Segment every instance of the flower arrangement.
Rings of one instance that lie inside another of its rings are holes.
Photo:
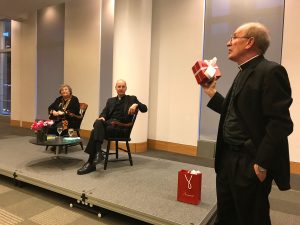
[[[48,127],[54,124],[54,121],[52,120],[48,120],[42,121],[44,120],[38,120],[40,121],[36,121],[31,125],[31,129],[35,131],[36,132],[40,130],[46,129]]]

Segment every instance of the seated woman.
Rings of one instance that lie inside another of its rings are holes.
[[[63,127],[63,131],[61,135],[65,135],[67,132],[68,128],[72,128],[76,129],[79,128],[79,124],[80,120],[77,118],[81,115],[79,114],[80,108],[79,101],[77,97],[72,95],[72,89],[69,85],[63,84],[60,87],[59,92],[61,96],[55,99],[55,101],[48,107],[49,119],[54,120],[54,124],[49,128],[48,133],[51,134],[58,134],[57,131],[57,127],[59,126]]]

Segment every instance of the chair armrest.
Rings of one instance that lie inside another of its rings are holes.
[[[74,117],[78,119],[82,119],[84,117],[81,115],[77,115],[73,113],[69,113],[67,114],[71,117]]]

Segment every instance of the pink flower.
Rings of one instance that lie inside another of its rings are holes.
[[[43,129],[54,124],[54,121],[52,120],[48,120],[42,121],[44,120],[38,120],[40,121],[36,121],[31,125],[31,129],[35,131]]]

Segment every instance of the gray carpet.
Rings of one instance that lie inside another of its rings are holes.
[[[138,220],[112,212],[107,212],[104,217],[99,218],[93,213],[77,208],[70,208],[69,205],[72,199],[62,195],[42,189],[32,185],[26,184],[22,184],[22,187],[15,186],[11,179],[4,176],[0,176],[0,224],[5,225],[83,225],[150,225]]]

